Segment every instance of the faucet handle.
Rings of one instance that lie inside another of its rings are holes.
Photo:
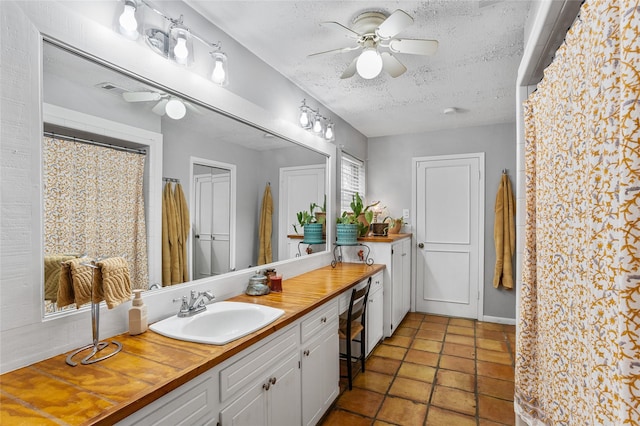
[[[178,315],[179,316],[182,314],[188,313],[189,311],[189,304],[186,296],[182,296],[181,298],[172,299],[174,303],[179,301],[181,302],[181,306]]]

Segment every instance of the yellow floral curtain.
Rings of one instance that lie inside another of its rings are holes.
[[[637,2],[596,0],[583,3],[579,19],[573,25],[536,91],[525,104],[525,139],[526,195],[525,244],[516,355],[515,409],[529,424],[602,425],[640,424],[640,65],[640,9]]]
[[[45,137],[43,143],[43,167],[44,237],[45,265],[48,259],[56,259],[61,256],[86,254],[92,257],[101,256],[122,256],[127,260],[133,289],[148,288],[147,244],[143,187],[145,155],[77,142],[60,138]]]

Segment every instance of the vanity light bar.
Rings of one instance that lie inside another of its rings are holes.
[[[228,85],[228,75],[227,56],[220,50],[221,46],[220,42],[214,43],[208,41],[195,33],[183,24],[183,15],[176,19],[169,16],[156,7],[147,0],[123,0],[124,5],[121,13],[118,18],[118,31],[124,36],[132,40],[137,40],[140,35],[139,29],[140,25],[138,21],[143,19],[139,10],[143,5],[169,22],[169,30],[165,32],[158,28],[148,28],[143,34],[149,47],[157,53],[172,60],[181,65],[188,66],[193,62],[193,54],[192,39],[196,40],[210,48],[217,48],[216,52],[210,52],[213,60],[211,79],[214,83],[223,86]]]
[[[300,108],[299,123],[302,128],[314,132],[328,141],[335,141],[334,125],[330,118],[327,118],[321,115],[319,109],[316,110],[310,107],[306,103],[306,99],[303,99]]]

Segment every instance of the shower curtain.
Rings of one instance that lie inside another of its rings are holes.
[[[603,425],[640,424],[640,41],[640,6],[636,1],[586,1],[536,91],[525,104],[525,209],[525,243],[516,354],[515,410],[528,424]]]
[[[148,287],[147,244],[143,187],[145,155],[77,142],[60,138],[45,137],[43,143],[43,184],[44,222],[44,242],[45,258],[85,253],[92,257],[101,256],[123,256],[128,262],[132,288],[143,289]]]

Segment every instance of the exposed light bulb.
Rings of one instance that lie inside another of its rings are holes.
[[[314,120],[313,129],[314,132],[319,133],[322,131],[322,126],[321,119],[320,115],[316,115]]]
[[[368,47],[370,48],[365,48],[356,61],[356,70],[361,77],[365,79],[372,79],[379,75],[382,70],[383,64],[381,56],[375,47]]]
[[[132,39],[137,39],[139,35],[138,30],[138,23],[135,16],[136,8],[134,2],[127,1],[125,3],[123,13],[119,16],[120,33],[126,37]]]
[[[301,111],[301,113],[299,119],[300,124],[302,128],[308,129],[310,126],[310,122],[308,113],[305,111]]]
[[[216,59],[214,67],[212,74],[212,78],[213,82],[217,84],[221,84],[225,81],[226,77],[226,70],[225,72],[223,61],[220,59]]]
[[[181,119],[185,116],[186,112],[186,108],[183,102],[177,99],[170,99],[167,103],[165,107],[165,111],[168,116],[173,119],[177,120]]]
[[[176,37],[176,44],[173,50],[176,61],[181,64],[186,64],[189,55],[189,51],[187,47],[187,41],[186,37],[182,34],[181,34]]]
[[[330,141],[333,140],[334,140],[333,123],[329,123],[327,126],[325,133],[325,139]]]

